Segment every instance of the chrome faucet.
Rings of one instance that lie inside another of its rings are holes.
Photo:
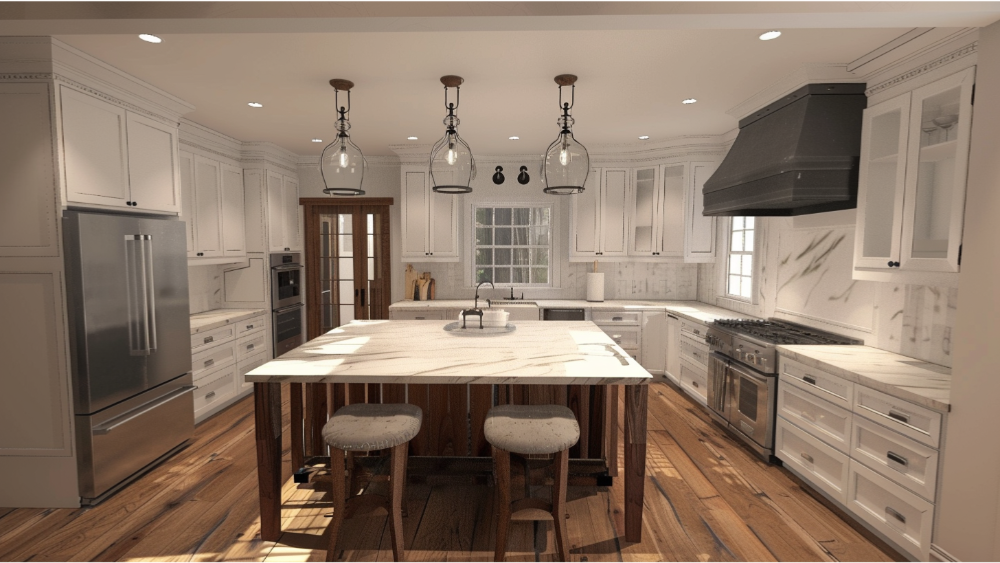
[[[479,289],[483,284],[489,284],[493,290],[495,287],[493,283],[489,281],[484,281],[479,283],[476,287],[474,307],[476,309],[478,309]]]

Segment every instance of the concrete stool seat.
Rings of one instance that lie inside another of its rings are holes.
[[[336,547],[339,530],[345,517],[362,508],[381,507],[388,511],[390,533],[395,561],[405,561],[402,519],[408,449],[408,442],[419,433],[422,421],[422,412],[420,408],[410,404],[353,404],[339,408],[323,427],[322,432],[325,441],[330,447],[330,467],[332,482],[333,515],[329,527],[327,561],[334,561],[337,557]],[[389,497],[372,494],[364,494],[347,499],[350,490],[348,483],[353,473],[353,452],[376,451],[390,449]],[[346,466],[345,458],[350,461],[350,467]]]
[[[550,405],[500,405],[489,409],[484,426],[484,435],[492,447],[496,480],[496,519],[497,527],[495,553],[495,561],[504,561],[510,520],[514,516],[523,516],[529,519],[540,510],[548,512],[554,523],[559,558],[563,561],[569,561],[569,553],[566,535],[566,500],[568,473],[568,451],[579,439],[580,433],[579,426],[571,410],[564,406]],[[511,491],[510,458],[511,452],[522,456],[554,454],[554,479],[551,504],[529,497],[511,503]]]

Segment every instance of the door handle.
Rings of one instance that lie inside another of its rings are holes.
[[[803,376],[803,381],[807,383],[812,385],[816,385],[817,384],[816,379],[810,376]]]
[[[904,457],[897,454],[889,450],[886,455],[888,459],[889,459],[904,466],[908,466],[908,460]]]
[[[908,424],[909,416],[905,414],[899,412],[893,409],[889,409],[888,416],[905,424]]]
[[[114,429],[123,425],[182,395],[197,390],[196,386],[191,385],[182,387],[156,401],[152,404],[142,406],[135,410],[126,413],[112,420],[114,424],[107,424],[96,427],[92,431],[94,435],[104,435],[109,433]]]
[[[366,291],[364,288],[360,289],[360,296],[361,306],[366,306]]]

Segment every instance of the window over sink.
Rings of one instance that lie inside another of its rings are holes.
[[[552,208],[548,206],[523,206],[499,207],[488,205],[475,205],[474,210],[474,246],[473,276],[474,283],[491,282],[497,285],[552,287],[551,265],[552,259]]]

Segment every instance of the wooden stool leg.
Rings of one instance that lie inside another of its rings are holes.
[[[403,468],[401,480],[402,480],[403,491],[401,500],[402,516],[408,516],[407,499],[405,489],[408,477],[408,459],[409,443],[401,445],[403,458]]]
[[[329,541],[326,561],[336,561],[336,547],[339,530],[343,522],[346,503],[345,458],[345,452],[331,447],[330,452],[330,458],[332,489],[331,493],[334,511],[328,528],[329,532]]]
[[[566,526],[566,504],[568,473],[568,450],[564,450],[555,454],[555,474],[552,495],[553,502],[552,516],[553,514],[554,527],[560,561],[569,561],[569,550]]]
[[[495,561],[504,561],[511,514],[511,492],[510,453],[494,446],[492,450],[494,462],[496,493],[496,508],[495,512],[496,528],[496,538]]]
[[[392,447],[391,456],[389,525],[391,536],[393,552],[395,561],[400,562],[405,560],[404,542],[402,518],[402,503],[405,493],[405,469],[408,452],[408,442]]]

